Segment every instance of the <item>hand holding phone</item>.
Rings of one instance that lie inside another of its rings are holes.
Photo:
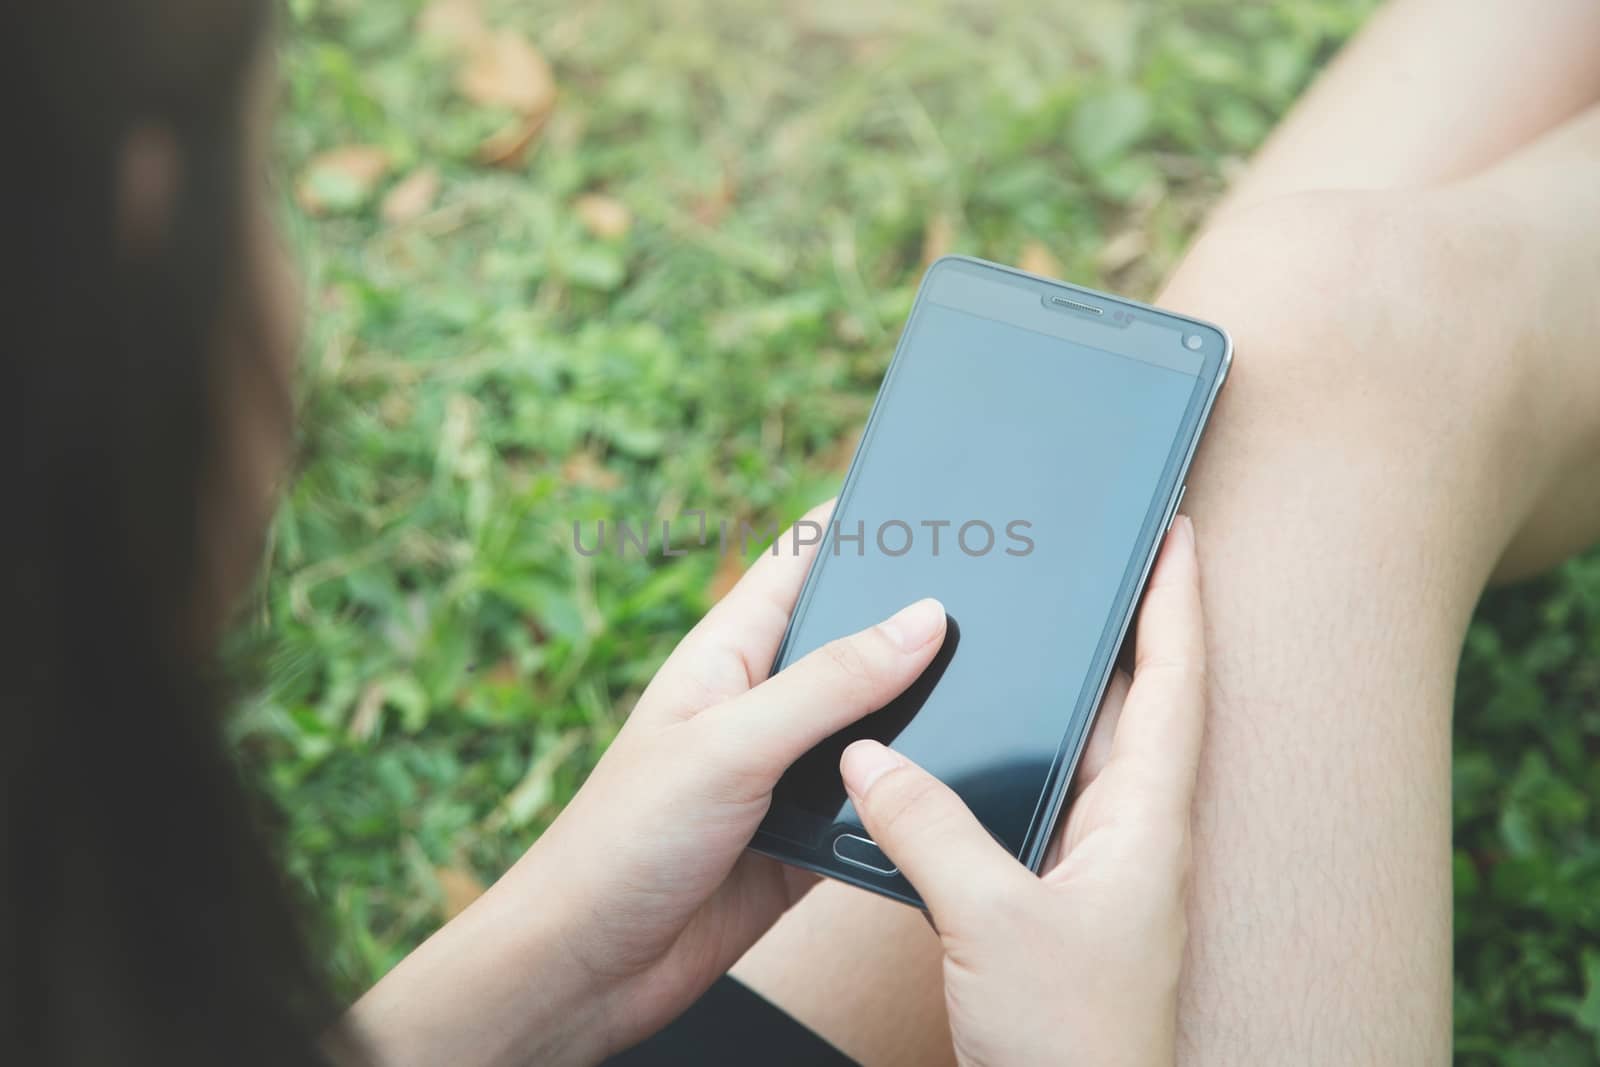
[[[382,1044],[370,1050],[384,1062],[458,1063],[505,1059],[552,1064],[594,1062],[646,1037],[691,1004],[817,879],[746,850],[781,774],[798,756],[826,736],[896,697],[925,670],[944,640],[946,615],[937,601],[920,601],[824,646],[771,679],[765,678],[816,547],[786,533],[801,550],[762,555],[730,593],[686,636],[661,668],[580,792],[522,859],[480,899],[387,975],[353,1010],[352,1022]],[[830,504],[806,517],[813,525],[827,521]]]
[[[1135,676],[1119,708],[1114,691],[1096,726],[1096,745],[1109,736],[1104,763],[1085,757],[1082,790],[1054,840],[1041,877],[1035,877],[990,836],[952,790],[876,741],[859,740],[843,753],[841,768],[846,788],[873,839],[907,876],[926,904],[944,948],[946,1001],[956,1054],[962,1064],[1017,1065],[1070,1062],[1113,1067],[1166,1067],[1174,1062],[1177,990],[1186,940],[1184,897],[1190,850],[1190,814],[1204,722],[1204,641],[1192,525],[1182,516],[1174,525],[1148,589],[1136,637]]]
[[[1232,345],[1221,328],[1164,310],[967,257],[945,257],[929,267],[776,659],[774,671],[914,598],[937,597],[948,613],[946,640],[927,672],[900,697],[816,745],[782,777],[752,847],[765,854],[909,903],[921,904],[915,887],[873,838],[838,777],[840,754],[856,739],[881,741],[950,787],[999,845],[1029,869],[1040,870],[1070,782],[1162,536],[1177,512],[1190,460],[1229,366]]]

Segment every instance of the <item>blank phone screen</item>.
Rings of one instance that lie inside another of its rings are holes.
[[[921,765],[956,790],[990,831],[1016,855],[1022,850],[1064,740],[1092,713],[1109,647],[1121,626],[1127,583],[1136,582],[1170,497],[1164,480],[1179,462],[1186,418],[1207,386],[1204,355],[1187,350],[1183,332],[1152,322],[1121,329],[1055,310],[1045,292],[985,278],[966,264],[926,284],[869,424],[780,657],[780,667],[839,637],[873,624],[921,597],[938,597],[949,615],[948,637],[931,667],[903,697],[818,746],[791,768],[778,787],[768,830],[813,844],[832,832],[860,825],[842,787],[837,763],[844,746],[860,737],[875,737]]]

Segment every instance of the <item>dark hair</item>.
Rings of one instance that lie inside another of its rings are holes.
[[[5,106],[22,129],[7,145],[0,210],[8,220],[5,345],[23,449],[8,495],[7,713],[0,744],[7,796],[3,821],[5,996],[0,1058],[9,1063],[283,1064],[318,1060],[317,1032],[331,1017],[286,889],[222,737],[223,690],[215,664],[223,606],[239,592],[221,558],[253,558],[263,486],[241,485],[238,436],[228,428],[244,397],[287,414],[282,370],[268,368],[251,226],[247,109],[254,73],[266,59],[267,0],[46,0],[5,5]],[[157,219],[131,228],[126,179],[131,147],[145,136],[171,161],[171,193]]]

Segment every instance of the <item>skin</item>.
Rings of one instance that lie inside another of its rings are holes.
[[[1465,625],[1486,583],[1537,572],[1600,536],[1600,501],[1592,487],[1600,446],[1600,370],[1594,358],[1600,284],[1600,6],[1589,0],[1552,0],[1534,17],[1511,0],[1402,0],[1383,9],[1274,135],[1160,296],[1159,303],[1227,325],[1238,353],[1189,483],[1186,505],[1205,534],[1199,561],[1207,595],[1208,723],[1196,798],[1189,951],[1181,986],[1178,1062],[1205,1065],[1446,1063],[1450,1049],[1449,743],[1454,676]],[[919,924],[869,898],[823,887],[785,917],[733,972],[862,1062],[931,1064],[951,1059],[938,940]],[[855,948],[848,968],[831,948],[844,936]]]
[[[1111,749],[1075,802],[1038,878],[1001,848],[948,787],[879,743],[860,740],[842,754],[842,778],[870,833],[924,896],[941,949],[945,1002],[956,1059],[963,1065],[1039,1064],[1057,1061],[1069,1047],[1076,1062],[1114,1067],[1149,1067],[1172,1062],[1176,1041],[1177,998],[1186,938],[1184,895],[1190,852],[1191,807],[1204,723],[1204,645],[1193,524],[1179,518],[1145,595],[1136,642],[1135,674],[1124,701],[1101,726]]]
[[[815,548],[802,552],[765,555],[673,653],[578,796],[524,858],[482,898],[399,965],[352,1009],[348,1020],[378,1063],[590,1063],[641,1040],[682,1011],[814,884],[814,879],[745,850],[787,765],[818,741],[893,698],[922,672],[942,642],[946,615],[936,600],[919,601],[879,625],[826,646],[764,681]],[[1130,1025],[1149,1040],[1134,1052],[1096,1062],[1156,1065],[1170,1059],[1183,940],[1189,809],[1203,717],[1203,646],[1192,529],[1184,520],[1162,560],[1139,634],[1141,656],[1125,707],[1106,721],[1114,732],[1104,770],[1086,790],[1056,849],[1060,858],[1043,882],[1001,851],[948,790],[880,747],[848,749],[844,771],[871,826],[929,898],[950,954],[952,1016],[970,1063],[1035,1063],[1037,1051],[1073,1043],[1112,1051]],[[1017,1014],[1014,998],[1026,993],[1042,1010]],[[935,833],[949,833],[953,850],[941,855]],[[1056,971],[1057,957],[1080,961],[1076,971]],[[1041,989],[1029,980],[1043,969],[1053,976]]]
[[[1239,344],[1264,356],[1236,381],[1189,504],[1214,537],[1202,557],[1210,608],[1212,731],[1201,774],[1191,972],[1184,989],[1184,1063],[1438,1063],[1448,1060],[1451,1028],[1450,733],[1456,664],[1473,607],[1491,577],[1537,571],[1595,538],[1600,522],[1592,489],[1600,390],[1592,343],[1600,210],[1600,112],[1573,119],[1501,166],[1439,189],[1302,194],[1252,208],[1202,244],[1168,296],[1175,305],[1238,313],[1237,300],[1196,281],[1227,262],[1247,288],[1281,297],[1276,319],[1258,314]],[[1387,310],[1356,317],[1287,290],[1284,264],[1240,249],[1264,247],[1269,229],[1277,239],[1339,251],[1286,268],[1312,292],[1338,292],[1353,307]],[[1587,221],[1567,226],[1550,205]]]

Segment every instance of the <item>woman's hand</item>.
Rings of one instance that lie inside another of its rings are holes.
[[[412,955],[356,1006],[351,1019],[382,1062],[520,1063],[587,1062],[634,1043],[666,1023],[711,985],[816,879],[746,850],[785,768],[817,742],[893,699],[921,673],[942,644],[946,613],[936,601],[920,601],[877,625],[819,649],[771,679],[766,678],[815,549],[785,534],[776,553],[765,554],[673,652],[576,798],[517,865],[481,899]],[[801,521],[825,524],[831,504]]]
[[[772,789],[788,766],[824,738],[889,702],[921,674],[943,642],[946,614],[937,601],[919,600],[888,620],[811,653],[771,679],[766,678],[806,569],[785,545],[778,557],[765,556],[682,643],[656,676],[582,791],[523,862],[572,910],[567,947],[573,964],[591,976],[614,1005],[610,1046],[630,1044],[665,1024],[717,979],[816,879],[745,849],[770,805]]]
[[[875,840],[922,894],[944,947],[946,998],[956,1053],[962,1064],[1011,1065],[1067,1063],[1114,1067],[1153,1067],[1174,1061],[1177,992],[1186,939],[1184,892],[1190,849],[1190,812],[1204,720],[1204,642],[1192,524],[1180,516],[1149,585],[1137,633],[1135,674],[1124,701],[1108,700],[1084,764],[1092,779],[1078,796],[1038,878],[999,847],[948,787],[876,742],[858,741],[843,753],[841,767],[847,789]]]

